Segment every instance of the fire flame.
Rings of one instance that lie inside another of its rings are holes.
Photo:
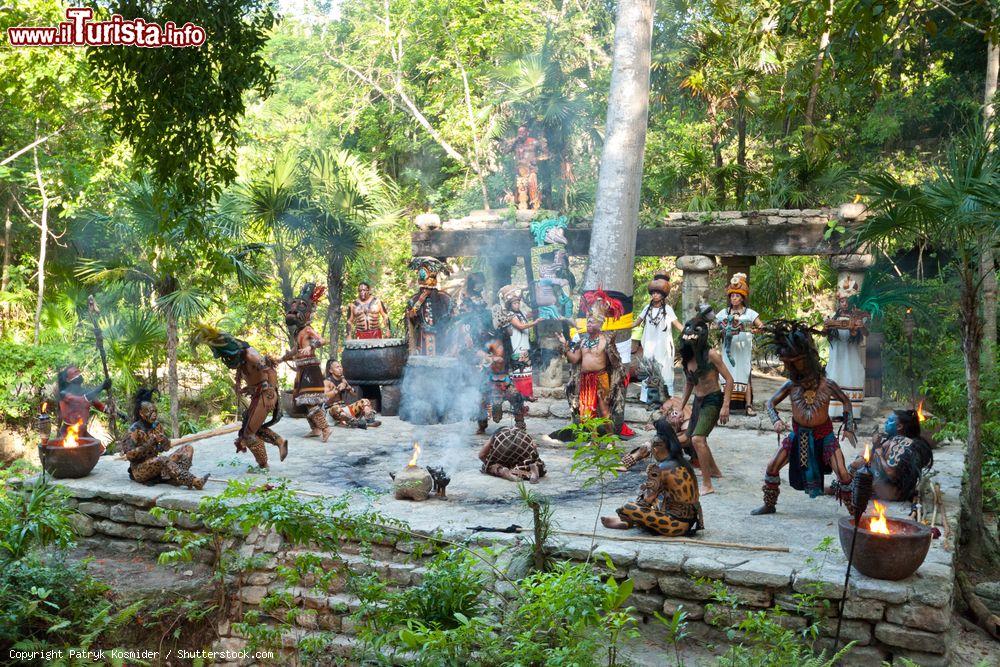
[[[82,424],[82,420],[80,420],[76,423],[68,426],[63,442],[62,446],[67,448],[76,447],[79,445],[78,438],[80,428]]]
[[[923,410],[924,401],[921,400],[916,409],[917,418],[920,423],[924,422],[926,420],[926,416]]]
[[[419,442],[414,442],[413,449],[413,454],[408,464],[408,467],[415,467],[419,458],[421,452],[421,448]]]
[[[47,402],[43,402],[43,404],[41,406],[40,412],[41,414],[45,414],[47,409]]]
[[[871,517],[868,529],[872,532],[886,535],[890,534],[885,514],[885,506],[877,501],[873,501],[877,516]]]
[[[866,444],[863,456],[864,460],[866,464],[870,462],[871,449],[870,444],[869,442],[868,444]]]

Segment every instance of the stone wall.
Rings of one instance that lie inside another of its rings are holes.
[[[638,611],[642,633],[655,638],[660,624],[651,618],[653,611],[670,615],[681,605],[687,610],[691,635],[717,640],[722,638],[711,622],[736,621],[740,616],[711,606],[712,582],[720,582],[750,610],[781,608],[788,614],[780,622],[799,629],[808,623],[794,594],[813,593],[826,602],[821,635],[832,638],[836,628],[836,610],[843,588],[844,571],[839,552],[830,556],[828,565],[820,554],[809,564],[789,553],[727,549],[665,543],[613,542],[600,539],[591,561],[604,565],[606,555],[615,567],[615,577],[632,577],[635,587],[630,602]],[[846,664],[876,664],[881,660],[904,657],[926,666],[948,664],[953,590],[952,554],[936,543],[917,575],[900,582],[878,581],[853,572],[841,636],[859,643]],[[245,573],[236,589],[229,619],[219,623],[216,650],[241,650],[246,644],[231,625],[275,590],[286,590],[301,610],[283,641],[287,651],[312,633],[323,631],[337,634],[331,651],[347,657],[354,646],[355,626],[349,615],[358,609],[359,601],[347,592],[345,580],[335,580],[329,593],[319,594],[311,589],[313,582],[305,579],[289,590],[277,575],[278,567],[292,565],[302,550],[290,549],[277,534],[253,532],[238,545],[242,556],[262,556],[262,568]],[[157,497],[115,489],[104,490],[75,486],[70,488],[78,514],[73,520],[81,536],[119,540],[143,540],[153,551],[165,550],[163,521],[151,514],[152,506],[179,511],[178,525],[193,529],[199,528],[186,513],[196,509],[197,498],[174,493]],[[425,560],[415,555],[413,541],[374,545],[369,558],[361,558],[359,545],[345,542],[340,555],[352,572],[376,571],[391,588],[419,584],[425,570]],[[591,539],[575,537],[555,543],[555,555],[579,562],[590,554]],[[319,553],[319,557],[333,563],[333,555]],[[515,536],[497,536],[496,541],[511,541]],[[444,538],[466,539],[465,533]]]
[[[669,212],[663,222],[667,226],[686,226],[704,224],[742,225],[759,224],[786,224],[805,223],[809,224],[820,223],[826,224],[831,220],[843,220],[856,218],[859,212],[848,206],[837,208],[807,209],[768,209],[744,211],[690,212]]]

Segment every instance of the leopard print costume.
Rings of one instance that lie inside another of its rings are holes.
[[[647,478],[640,488],[640,493],[636,501],[627,502],[616,511],[620,519],[631,527],[638,525],[665,536],[678,536],[689,535],[704,528],[703,518],[697,482],[689,467],[680,465],[675,461],[667,460],[662,462],[650,464],[647,468]]]

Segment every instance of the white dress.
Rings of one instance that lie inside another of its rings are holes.
[[[735,409],[743,409],[746,404],[747,389],[750,382],[752,354],[753,335],[750,331],[754,322],[758,319],[759,315],[756,311],[748,308],[738,315],[731,315],[730,308],[726,307],[717,315],[716,322],[725,323],[733,319],[742,327],[742,331],[734,335],[731,340],[730,347],[727,353],[724,338],[720,352],[724,363],[732,375],[734,384],[731,399],[731,406]],[[720,382],[724,389],[725,379],[720,376]]]
[[[851,400],[854,419],[861,419],[861,409],[864,398],[864,383],[865,377],[864,358],[862,346],[863,339],[859,337],[851,342],[849,329],[835,329],[829,337],[829,358],[826,370],[827,377],[837,383]],[[839,418],[843,416],[844,408],[841,402],[834,399],[829,403],[829,414],[831,418]]]
[[[675,312],[670,305],[665,304],[661,307],[654,306],[647,304],[640,314],[639,319],[643,324],[643,328],[641,341],[644,357],[655,360],[660,369],[663,382],[670,396],[674,396],[674,369],[675,349],[673,335],[673,324],[677,319]],[[645,400],[648,389],[644,381],[641,400]]]

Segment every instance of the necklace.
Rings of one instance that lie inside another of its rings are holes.
[[[653,325],[654,327],[659,325],[665,318],[665,306],[655,306],[651,304],[647,312],[646,318],[647,322]],[[656,314],[653,314],[655,309]]]
[[[589,349],[594,349],[599,345],[600,341],[600,336],[593,338],[589,337],[581,343],[583,347]]]

